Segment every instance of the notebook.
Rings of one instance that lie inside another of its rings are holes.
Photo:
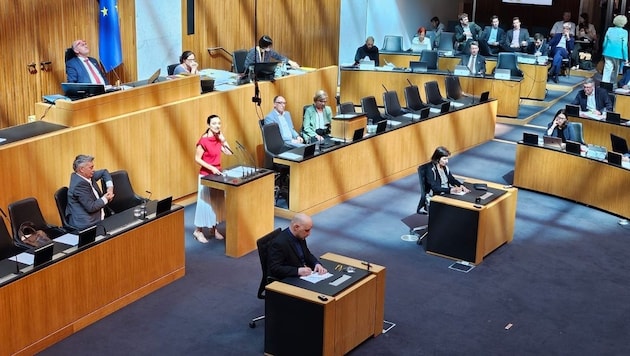
[[[428,67],[426,62],[412,61],[410,61],[410,68],[412,72],[417,73],[421,73],[426,72],[428,71]]]
[[[581,144],[577,142],[568,140],[566,142],[566,152],[578,155],[582,154],[581,153]]]
[[[565,110],[566,115],[569,116],[579,117],[580,107],[577,105],[566,105]]]
[[[523,133],[523,137],[522,139],[523,143],[531,145],[538,145],[538,136],[539,135],[525,132]]]
[[[621,118],[619,113],[611,112],[607,112],[606,115],[605,121],[610,123],[619,124],[621,123]]]
[[[546,136],[543,136],[543,143],[544,147],[549,148],[560,150],[562,150],[562,139],[558,137],[548,136],[544,135]]]
[[[613,165],[620,166],[622,165],[622,155],[618,153],[612,152],[608,152],[607,155],[607,159],[608,163]]]

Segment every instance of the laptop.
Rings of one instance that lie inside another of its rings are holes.
[[[142,80],[140,80],[133,82],[123,84],[130,87],[140,87],[146,85],[151,84],[157,81],[158,81],[160,73],[161,73],[161,69],[158,68],[146,81]]]
[[[544,147],[553,149],[562,150],[562,139],[558,137],[549,136],[545,135],[544,137],[543,135],[543,145]]]
[[[168,197],[158,201],[156,207],[156,217],[157,217],[166,213],[170,211],[171,210],[172,202],[172,196]]]
[[[538,136],[539,135],[525,132],[523,133],[523,137],[522,139],[523,143],[531,145],[538,145]]]
[[[489,91],[484,91],[486,92],[482,92],[480,98],[479,102],[482,103],[488,101],[489,97]]]
[[[377,123],[376,131],[376,135],[377,134],[385,132],[387,125],[387,120],[382,120]],[[356,135],[356,130],[355,133]],[[361,134],[362,136],[362,133]]]
[[[567,116],[570,116],[579,117],[580,110],[580,106],[576,105],[566,105],[565,108],[565,112]]]
[[[33,249],[34,261],[33,266],[36,267],[40,266],[48,262],[52,261],[54,250],[54,245],[55,244],[51,243],[38,248]]]
[[[622,155],[618,153],[614,152],[608,152],[607,155],[607,159],[608,163],[613,165],[620,166],[622,165]]]
[[[582,154],[581,153],[581,144],[577,142],[568,140],[566,142],[566,152],[578,155]]]
[[[611,123],[616,124],[620,124],[621,122],[621,117],[619,113],[611,112],[607,112],[606,115],[605,121]]]
[[[78,237],[78,247],[80,248],[85,246],[95,241],[96,239],[97,229],[97,225],[90,227],[79,232]]]
[[[610,135],[611,141],[612,151],[615,152],[622,154],[627,154],[628,152],[628,147],[626,139],[622,137],[615,135],[611,133]]]
[[[364,128],[359,128],[354,131],[352,142],[357,141],[362,139],[364,135]],[[388,122],[384,120],[386,124]],[[378,127],[377,125],[377,129],[378,131]],[[380,125],[380,122],[379,123]]]
[[[445,102],[443,102],[440,107],[440,113],[443,114],[449,112],[451,103],[447,101]]]
[[[428,67],[426,62],[412,61],[411,60],[409,64],[410,66],[411,72],[416,73],[424,73],[428,71]]]

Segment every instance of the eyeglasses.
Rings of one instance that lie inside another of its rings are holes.
[[[286,105],[286,102],[274,102],[277,104]]]
[[[328,101],[325,99],[321,100],[317,100],[317,101],[322,103],[326,103]]]
[[[188,58],[185,60],[190,60],[194,61],[196,59],[194,58]]]

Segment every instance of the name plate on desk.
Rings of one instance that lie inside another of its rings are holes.
[[[455,76],[468,76],[471,74],[469,69],[467,67],[461,68],[457,68],[461,66],[456,66],[454,73]]]
[[[510,80],[511,76],[511,71],[508,69],[496,69],[495,72],[494,77],[495,79],[506,80]]]

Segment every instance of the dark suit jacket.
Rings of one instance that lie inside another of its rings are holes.
[[[478,53],[476,57],[475,68],[475,73],[485,73],[486,71],[486,62],[485,57],[484,57],[479,54]],[[461,60],[460,64],[465,66],[468,67],[468,64],[470,60],[471,55],[463,55],[461,59]]]
[[[529,44],[529,33],[527,29],[521,27],[520,29],[519,36],[519,44],[523,42],[523,41],[527,41]],[[503,44],[504,47],[510,47],[512,41],[513,33],[514,29],[511,29],[506,32],[506,35]]]
[[[426,179],[428,184],[431,188],[433,195],[445,194],[450,192],[450,188],[442,188],[442,183],[436,164],[431,164],[431,166],[427,173]],[[461,182],[456,179],[451,173],[447,165],[445,169],[447,176],[448,182],[450,186],[462,186]]]
[[[476,24],[473,22],[469,22],[469,28],[471,32],[472,36],[472,40],[473,40],[477,41],[482,31],[481,27]],[[461,24],[458,24],[455,28],[455,32],[454,37],[455,41],[460,42],[464,42],[466,41],[466,37],[464,34],[464,30]]]
[[[80,57],[74,57],[66,62],[66,68],[67,82],[72,83],[91,83],[91,79],[87,70],[81,61]],[[88,58],[90,61],[98,70],[101,75],[106,82],[103,84],[108,84],[106,76],[98,62],[95,58],[89,57]]]
[[[94,225],[101,221],[101,209],[105,207],[105,202],[101,199],[96,197],[93,192],[90,184],[76,173],[72,173],[68,193],[68,202],[65,214],[69,224],[79,229],[83,229]],[[105,181],[113,181],[108,171],[104,169],[95,171],[92,182],[101,198],[102,194],[96,182],[101,179]]]
[[[539,51],[541,52],[541,56],[548,56],[549,52],[549,47],[545,40],[543,41],[540,47],[540,49],[537,49],[534,42],[529,43],[527,50],[527,53],[532,55]]]
[[[596,87],[594,91],[596,105],[596,109],[601,112],[606,111],[612,111],[612,103],[606,90],[602,88]],[[587,97],[583,90],[580,90],[574,99],[571,104],[574,105],[579,105],[582,111],[587,111]]]
[[[556,33],[549,42],[550,52],[551,55],[554,55],[555,53],[556,48],[559,43],[561,38],[562,38],[562,33]],[[569,54],[573,50],[575,42],[575,40],[574,36],[570,36],[570,40],[566,42],[566,48]]]
[[[479,38],[481,40],[488,41],[489,39],[492,28],[492,26],[486,26],[481,34]],[[506,33],[501,27],[497,28],[497,34],[496,41],[501,45],[504,41]]]
[[[268,251],[268,276],[278,279],[282,279],[288,277],[298,277],[298,268],[305,266],[300,259],[294,243],[295,238],[287,228],[282,231],[276,238],[274,238]],[[304,253],[304,258],[306,266],[312,269],[319,263],[318,259],[313,255],[308,248],[305,240],[298,240],[301,247]]]

